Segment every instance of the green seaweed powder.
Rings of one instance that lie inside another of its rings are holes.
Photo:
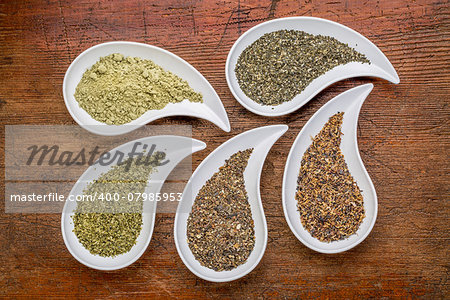
[[[113,257],[130,251],[135,244],[140,234],[143,223],[143,198],[130,199],[129,194],[144,193],[147,185],[149,175],[157,170],[156,167],[165,156],[164,152],[156,152],[148,163],[140,163],[137,158],[129,158],[122,163],[112,167],[109,171],[103,173],[96,179],[88,183],[83,192],[83,196],[91,196],[78,201],[72,219],[74,226],[73,230],[79,241],[90,253],[104,257]],[[131,160],[131,164],[127,163]]]
[[[103,57],[84,73],[81,80],[77,86],[74,96],[80,106],[95,120],[111,125],[119,125],[128,123],[136,119],[149,110],[160,110],[170,103],[179,103],[186,99],[192,102],[204,102],[201,94],[193,90],[185,80],[159,66],[150,60],[130,56],[126,57],[119,53],[115,53],[110,55]]]

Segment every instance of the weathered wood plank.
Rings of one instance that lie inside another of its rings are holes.
[[[124,296],[247,297],[303,297],[310,296],[333,297],[449,297],[449,241],[449,136],[450,24],[448,1],[411,1],[391,0],[369,1],[238,1],[167,1],[163,3],[148,3],[134,0],[121,2],[48,0],[44,1],[5,1],[0,4],[0,124],[75,124],[65,107],[61,90],[64,73],[72,60],[85,49],[98,43],[115,40],[139,41],[162,47],[186,59],[209,80],[220,96],[230,117],[232,132],[227,134],[206,121],[181,117],[159,120],[153,124],[192,124],[194,137],[205,141],[209,148],[193,156],[194,168],[216,147],[237,133],[265,124],[287,123],[291,128],[271,150],[264,167],[261,188],[269,232],[269,243],[263,260],[251,274],[236,282],[221,284],[213,284],[199,279],[189,272],[178,257],[173,240],[173,214],[158,215],[151,244],[140,260],[125,270],[103,273],[81,266],[66,250],[61,236],[59,215],[10,215],[0,211],[0,296],[100,296],[117,297]],[[351,87],[373,81],[375,88],[362,108],[358,135],[361,154],[379,196],[378,219],[373,231],[361,245],[343,254],[329,256],[316,253],[303,246],[290,231],[285,221],[281,205],[281,184],[285,160],[295,136],[315,111],[337,94]],[[322,17],[347,25],[369,38],[385,53],[399,73],[401,83],[395,86],[384,81],[366,78],[347,80],[333,85],[298,111],[286,116],[269,119],[250,113],[236,102],[226,84],[224,69],[226,57],[234,41],[249,28],[271,18],[301,15]],[[4,170],[4,152],[0,150],[0,167]],[[4,132],[2,127],[0,148],[4,150]],[[1,184],[0,195],[5,193]]]

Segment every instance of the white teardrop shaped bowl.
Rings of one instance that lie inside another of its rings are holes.
[[[215,124],[226,132],[230,132],[230,124],[224,107],[219,97],[209,82],[192,66],[183,59],[168,51],[155,46],[135,42],[117,41],[104,43],[94,46],[86,50],[77,57],[71,64],[66,72],[63,84],[63,94],[66,106],[73,119],[83,128],[95,134],[110,136],[124,134],[136,129],[148,123],[161,118],[171,116],[188,116],[200,118],[207,120]],[[172,72],[188,82],[191,88],[203,95],[203,103],[195,103],[185,100],[180,103],[170,103],[161,110],[150,110],[131,122],[123,125],[108,125],[100,122],[94,119],[83,109],[79,105],[74,96],[76,88],[84,72],[94,64],[102,57],[113,53],[120,53],[126,56],[138,57],[151,60],[160,66],[165,70]]]
[[[351,89],[338,95],[327,103],[315,113],[302,129],[293,144],[287,159],[283,180],[282,198],[284,214],[291,230],[300,241],[309,248],[322,253],[338,253],[351,249],[363,241],[371,231],[376,221],[378,204],[376,192],[368,173],[365,168],[359,153],[357,142],[357,128],[359,112],[363,103],[373,88],[373,84],[366,84]],[[296,200],[297,181],[303,156],[305,152],[312,142],[312,138],[318,134],[330,117],[339,112],[344,112],[342,127],[341,143],[340,147],[349,170],[362,192],[365,212],[365,217],[357,232],[353,235],[344,240],[336,241],[330,243],[322,242],[312,237],[308,231],[302,226]]]
[[[260,195],[260,177],[264,162],[267,155],[272,146],[288,129],[288,125],[273,125],[253,129],[237,135],[221,145],[210,154],[205,159],[197,168],[188,182],[183,193],[182,198],[178,205],[174,226],[174,237],[177,250],[180,257],[189,270],[197,276],[203,279],[214,282],[225,282],[235,280],[244,276],[253,270],[258,264],[264,254],[267,243],[267,226]],[[245,263],[230,271],[226,271],[218,272],[203,266],[196,260],[188,245],[187,238],[187,220],[196,196],[199,190],[212,175],[218,171],[228,158],[236,152],[248,149],[249,148],[254,148],[244,172],[245,187],[247,192],[255,228],[255,246],[248,259]]]
[[[399,78],[395,70],[389,61],[379,48],[366,38],[354,30],[335,22],[324,19],[312,17],[286,17],[265,22],[253,27],[242,35],[233,45],[228,55],[226,63],[226,77],[228,85],[232,93],[238,102],[250,111],[256,114],[272,117],[284,115],[292,112],[298,109],[304,105],[320,92],[333,83],[349,78],[364,76],[382,78],[395,84],[399,83]],[[299,94],[290,101],[281,104],[277,106],[267,106],[257,103],[249,98],[241,89],[238,83],[234,69],[240,55],[246,48],[263,35],[267,33],[284,29],[287,30],[298,30],[317,35],[331,36],[355,49],[359,52],[365,54],[367,58],[371,61],[370,65],[357,62],[353,62],[343,65],[338,66],[327,72],[314,80]]]
[[[157,201],[144,201],[143,208],[143,223],[141,231],[136,243],[129,252],[113,257],[103,257],[91,254],[79,241],[73,231],[74,227],[71,217],[78,204],[74,200],[65,202],[61,218],[61,228],[64,241],[67,248],[74,258],[88,267],[100,270],[117,270],[128,266],[137,260],[144,253],[148,246],[152,236],[155,219]],[[150,174],[150,180],[145,190],[145,194],[154,194],[159,193],[167,177],[179,162],[189,155],[205,148],[206,144],[198,140],[179,136],[162,135],[143,138],[132,141],[113,149],[111,152],[120,151],[127,153],[131,151],[134,144],[138,142],[157,145],[154,151],[164,151],[169,162],[162,166],[157,166],[157,172]],[[111,166],[92,165],[82,175],[72,189],[69,195],[82,195],[83,190],[87,184],[111,168]]]

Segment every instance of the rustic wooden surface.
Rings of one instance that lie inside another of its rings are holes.
[[[194,137],[206,142],[209,148],[193,156],[194,168],[216,147],[237,133],[266,124],[287,123],[291,128],[274,146],[265,163],[261,184],[261,190],[269,231],[269,242],[263,259],[252,273],[235,282],[218,284],[207,282],[195,277],[183,264],[176,251],[173,239],[173,214],[158,215],[152,240],[145,254],[132,266],[115,272],[100,272],[81,265],[69,254],[62,240],[59,214],[5,214],[3,204],[0,213],[0,296],[121,297],[125,296],[248,297],[404,297],[449,298],[449,161],[450,25],[448,1],[381,0],[353,1],[228,1],[175,0],[166,2],[86,0],[4,1],[0,2],[0,124],[75,124],[65,107],[61,89],[64,74],[71,61],[84,50],[98,43],[116,40],[138,41],[162,47],[186,59],[209,80],[223,101],[231,122],[232,133],[225,133],[207,121],[182,117],[163,119],[154,124],[192,124]],[[295,136],[315,111],[337,94],[357,85],[373,81],[375,87],[362,109],[359,124],[359,146],[363,160],[377,190],[379,204],[378,219],[372,232],[362,244],[342,254],[334,255],[319,254],[303,246],[290,231],[284,217],[281,204],[281,186],[285,160]],[[238,104],[227,87],[224,71],[226,56],[234,41],[246,30],[266,20],[287,16],[317,16],[339,22],[358,31],[370,39],[384,52],[398,72],[401,82],[398,86],[381,80],[363,78],[348,80],[335,84],[321,93],[301,109],[287,116],[269,119],[251,113]],[[1,128],[1,152],[2,181],[0,193],[4,195],[4,128]]]

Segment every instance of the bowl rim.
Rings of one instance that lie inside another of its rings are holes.
[[[352,137],[357,148],[356,154],[357,152],[356,158],[359,164],[363,166],[363,172],[366,177],[369,178],[369,184],[371,189],[374,194],[374,209],[373,218],[366,232],[359,237],[359,238],[349,245],[344,247],[333,249],[325,249],[314,246],[305,240],[295,229],[288,215],[287,200],[285,184],[288,174],[288,165],[294,155],[296,155],[293,150],[294,146],[298,143],[302,135],[303,129],[315,119],[314,116],[318,114],[332,104],[334,99],[357,89],[368,89],[370,93],[374,85],[370,83],[368,84],[360,85],[350,89],[348,89],[330,100],[319,109],[314,114],[300,130],[291,146],[289,153],[287,157],[283,174],[282,189],[282,201],[283,213],[291,231],[302,244],[315,251],[326,254],[335,254],[344,252],[353,248],[365,240],[372,230],[376,222],[378,211],[378,199],[375,188],[369,174],[368,173],[361,158],[357,142],[357,136]],[[304,228],[303,224],[299,221],[302,228]],[[324,244],[331,244],[329,243],[321,242]]]
[[[324,85],[318,92],[311,95],[298,105],[280,112],[266,112],[253,108],[247,104],[248,99],[242,99],[237,93],[233,86],[229,73],[235,71],[231,69],[231,58],[233,54],[235,54],[237,46],[247,35],[261,27],[268,25],[268,24],[282,22],[292,20],[311,20],[326,23],[329,25],[336,26],[348,31],[360,37],[374,47],[381,56],[390,64],[396,76],[392,76],[388,74],[392,83],[397,84],[400,82],[398,75],[389,60],[379,48],[365,36],[353,29],[337,22],[322,18],[306,16],[294,16],[290,17],[283,17],[270,20],[259,24],[252,27],[245,32],[235,41],[228,54],[225,66],[225,74],[228,87],[236,100],[244,107],[248,110],[258,115],[269,117],[277,117],[286,115],[298,110],[316,96],[319,92],[324,90],[331,85],[335,83],[346,79],[365,76],[373,76],[368,73],[354,73],[352,77],[341,75],[342,76],[337,76],[331,81]],[[297,96],[302,93],[295,95]]]
[[[179,203],[174,221],[174,240],[178,255],[181,259],[188,270],[198,277],[211,282],[230,282],[241,278],[247,275],[257,267],[261,261],[266,251],[268,240],[268,230],[266,217],[264,211],[260,190],[260,183],[262,170],[268,155],[273,146],[285,133],[289,128],[289,126],[285,124],[276,124],[272,125],[266,125],[250,129],[235,135],[221,144],[205,157],[193,173],[185,187],[183,194],[190,187],[192,178],[202,169],[202,166],[206,164],[208,159],[232,142],[241,137],[241,135],[251,134],[253,132],[271,128],[277,128],[282,132],[274,142],[271,147],[267,152],[262,162],[257,180],[257,196],[259,204],[261,204],[258,208],[262,214],[262,222],[264,233],[262,244],[263,246],[254,264],[249,267],[240,273],[233,276],[222,279],[220,278],[214,278],[198,272],[193,268],[184,254],[179,244],[177,230],[179,226],[178,224],[180,221],[178,216],[180,207],[180,203]],[[191,201],[193,206],[195,198]],[[221,272],[227,272],[226,270]]]
[[[129,124],[134,121],[134,120],[129,123],[118,125],[110,125],[99,122],[99,124],[86,124],[80,120],[75,112],[71,107],[71,98],[68,93],[69,76],[74,68],[81,59],[95,49],[111,45],[127,45],[145,47],[161,52],[173,58],[186,66],[194,73],[199,76],[205,81],[207,86],[213,91],[221,103],[226,120],[222,120],[219,116],[214,116],[215,122],[207,120],[226,132],[230,132],[231,128],[228,116],[222,101],[214,88],[208,80],[193,66],[188,62],[179,56],[163,48],[145,43],[130,41],[119,40],[100,43],[83,50],[70,64],[65,73],[62,88],[62,93],[65,105],[67,110],[73,119],[79,126],[88,131],[95,134],[105,136],[113,136],[125,134],[133,131],[143,126],[150,124],[159,118],[148,120],[141,124]],[[108,128],[119,128],[110,132],[106,132],[98,129],[97,126],[108,126]],[[183,116],[198,118],[200,117],[187,113]],[[120,130],[123,126],[127,126],[125,130]],[[173,116],[175,114],[171,114],[163,117]]]

